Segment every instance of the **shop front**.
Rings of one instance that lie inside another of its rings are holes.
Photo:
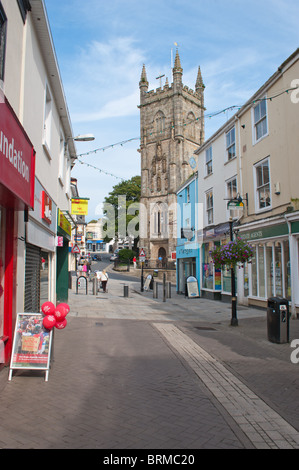
[[[239,286],[239,292],[240,298],[246,300],[242,303],[265,307],[268,298],[277,296],[285,298],[295,305],[299,300],[296,298],[298,289],[298,251],[299,227],[280,218],[278,220],[266,222],[261,221],[258,227],[249,230],[250,226],[244,227],[240,227],[240,237],[252,245],[254,249],[254,255],[251,262],[248,266],[248,270],[243,272],[243,278],[240,279]],[[291,250],[291,244],[293,256],[290,256]],[[292,227],[294,231],[292,234]]]
[[[57,302],[68,302],[69,271],[69,244],[71,240],[72,226],[70,221],[62,211],[58,210],[57,237],[56,249],[57,257],[57,275],[56,292]]]
[[[29,209],[34,207],[35,163],[35,151],[26,133],[5,96],[0,103],[0,367],[9,362],[12,347],[13,333],[16,316],[17,280],[17,273],[18,243],[24,244],[24,220]],[[20,212],[24,217],[19,216]]]
[[[192,242],[187,245],[177,246],[176,250],[176,254],[177,282],[177,292],[181,294],[186,294],[186,281],[189,276],[193,276],[197,279],[199,292],[200,294],[200,248],[198,243]]]
[[[40,312],[42,303],[46,301],[56,302],[56,268],[55,264],[57,217],[57,206],[37,178],[35,180],[35,203],[34,210],[29,212],[26,230],[25,259],[25,277],[24,300],[24,312]]]

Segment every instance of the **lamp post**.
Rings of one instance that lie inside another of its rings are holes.
[[[238,326],[237,312],[236,305],[236,297],[235,276],[235,271],[233,265],[231,265],[231,299],[232,305],[231,303],[232,309],[231,326]],[[230,218],[229,222],[230,232],[230,241],[233,241],[233,221],[231,217]]]

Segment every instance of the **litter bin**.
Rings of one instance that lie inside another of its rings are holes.
[[[268,341],[275,343],[285,343],[289,342],[289,309],[288,300],[284,298],[280,297],[273,297],[268,299],[267,314],[267,323]]]

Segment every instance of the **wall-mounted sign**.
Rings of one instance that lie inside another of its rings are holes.
[[[49,224],[51,224],[52,220],[52,200],[45,191],[42,191],[42,219],[48,223]]]
[[[72,198],[71,203],[71,214],[74,215],[88,215],[88,204],[89,198]]]
[[[59,247],[63,247],[63,236],[57,236],[56,239],[56,246]]]
[[[32,208],[34,207],[35,162],[35,152],[33,146],[13,110],[9,104],[6,97],[0,104],[0,190],[2,185],[6,188],[24,204]]]
[[[59,209],[58,216],[58,227],[60,227],[71,239],[71,234],[72,228],[71,224],[62,212]]]

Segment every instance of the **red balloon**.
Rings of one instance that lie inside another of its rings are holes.
[[[48,301],[48,302],[43,303],[41,309],[44,315],[54,315],[55,309],[55,307],[53,303]]]
[[[60,304],[56,307],[54,314],[55,317],[57,321],[62,321],[66,316],[68,312],[64,305]]]
[[[56,322],[55,327],[58,329],[64,329],[66,327],[67,323],[66,317],[63,321]]]
[[[44,325],[46,329],[52,329],[56,324],[56,320],[55,316],[51,315],[48,315],[44,317],[43,321],[43,325]]]
[[[69,305],[66,303],[62,303],[58,304],[56,308],[59,306],[59,307],[62,306],[67,310],[67,313],[69,313],[70,309]]]

